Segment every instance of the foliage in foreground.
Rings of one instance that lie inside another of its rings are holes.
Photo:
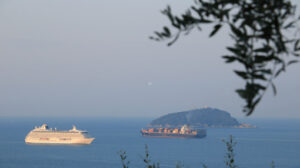
[[[146,168],[160,168],[160,167],[159,163],[154,162],[151,160],[149,152],[148,147],[149,146],[145,145],[145,155],[143,159],[143,161],[145,165]],[[124,151],[122,151],[118,154],[120,154],[121,161],[122,163],[122,167],[125,168],[129,168],[129,164],[130,162],[126,160],[127,158],[126,152]],[[175,167],[177,168],[177,166]]]
[[[234,146],[236,145],[236,141],[234,139],[232,135],[230,135],[228,140],[221,140],[225,143],[226,147],[226,151],[227,151],[225,155],[224,160],[226,167],[227,168],[238,168],[238,167],[235,163],[235,159]],[[144,165],[145,163],[145,168],[160,168],[160,166],[158,162],[154,162],[151,160],[149,152],[148,147],[149,146],[145,145],[145,155],[143,159]],[[127,155],[125,151],[122,151],[119,153],[120,155],[122,166],[124,168],[129,168],[129,163],[130,163],[127,159]],[[179,163],[177,163],[175,167],[176,168],[183,168],[184,166],[183,164]],[[271,167],[271,168],[275,168],[274,160],[273,162],[272,160]],[[204,168],[208,168],[208,166],[204,164],[202,164],[202,167]]]
[[[288,56],[300,57],[300,45],[299,30],[297,26],[300,18],[295,18],[296,6],[289,0],[195,0],[195,4],[188,8],[186,12],[178,16],[172,13],[171,7],[169,6],[161,12],[169,19],[171,25],[163,27],[162,31],[156,31],[154,36],[149,37],[152,39],[158,41],[167,39],[172,40],[167,44],[170,46],[183,34],[187,35],[192,30],[196,28],[201,31],[202,26],[208,24],[214,27],[208,37],[213,37],[221,29],[227,25],[230,29],[230,36],[235,43],[231,46],[227,47],[229,54],[223,56],[226,63],[231,63],[236,62],[243,66],[243,70],[233,70],[236,74],[245,81],[245,87],[235,90],[238,94],[246,103],[242,109],[247,115],[251,115],[258,103],[259,103],[268,87],[272,87],[274,96],[277,92],[273,81],[281,72],[285,71],[287,66],[299,61]]]

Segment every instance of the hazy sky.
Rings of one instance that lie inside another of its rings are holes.
[[[239,87],[243,87],[244,83],[231,71],[238,65],[227,65],[220,56],[226,54],[225,46],[230,45],[231,41],[226,30],[220,31],[214,39],[208,39],[207,31],[199,32],[195,30],[190,36],[182,37],[173,47],[167,47],[165,42],[155,42],[148,39],[152,32],[160,28],[169,21],[159,12],[168,4],[172,4],[178,11],[182,11],[193,1],[171,0],[131,0],[123,1],[99,0],[0,0],[0,116],[87,116],[112,117],[157,117],[164,114],[207,106],[219,108],[228,111],[235,117],[243,117],[242,108],[243,102],[234,91]],[[292,66],[275,81],[278,89],[278,95],[274,98],[270,89],[251,117],[273,117],[300,118],[300,63]]]

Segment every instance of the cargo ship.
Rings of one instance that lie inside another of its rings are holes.
[[[180,128],[181,129],[177,128],[172,129],[170,128],[156,128],[142,129],[141,132],[142,136],[150,137],[154,137],[173,138],[204,138],[206,135],[206,130],[204,129],[191,129],[189,126],[185,125]]]
[[[42,126],[38,127],[36,127],[28,133],[24,141],[28,144],[80,144],[82,145],[87,144],[91,144],[92,142],[95,138],[93,138],[89,136],[87,131],[79,130],[76,129],[76,126],[73,126],[73,129],[69,130],[58,130],[50,128],[49,129],[47,124],[43,124]]]

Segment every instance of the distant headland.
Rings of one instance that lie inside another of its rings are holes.
[[[185,111],[173,113],[168,114],[160,117],[152,121],[149,125],[149,126],[156,127],[178,127],[182,126],[186,124],[191,126],[194,127],[215,128],[255,128],[255,126],[243,123],[239,123],[236,119],[231,116],[230,113],[225,111],[214,108],[206,107],[207,108],[203,108]]]

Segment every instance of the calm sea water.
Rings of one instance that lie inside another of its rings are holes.
[[[251,120],[247,122],[257,125],[259,128],[251,129],[234,129],[226,128],[207,129],[208,136],[203,139],[174,139],[148,138],[142,137],[139,133],[140,129],[149,123],[150,119],[78,119],[52,119],[0,118],[0,167],[3,168],[109,168],[117,168],[121,167],[121,162],[118,153],[121,149],[127,152],[131,167],[144,167],[143,160],[145,143],[149,146],[149,149],[152,160],[160,163],[161,167],[169,168],[174,167],[179,162],[190,168],[200,168],[203,162],[210,168],[218,168],[225,167],[224,160],[224,156],[226,152],[225,146],[221,139],[227,139],[229,135],[233,135],[238,143],[235,148],[236,156],[236,161],[240,168],[268,168],[273,159],[277,168],[300,168],[300,120]],[[33,127],[47,122],[50,127],[56,127],[60,129],[71,129],[72,124],[76,124],[79,129],[85,129],[89,131],[91,135],[97,139],[92,144],[85,146],[49,146],[27,145],[23,142],[26,135]]]

